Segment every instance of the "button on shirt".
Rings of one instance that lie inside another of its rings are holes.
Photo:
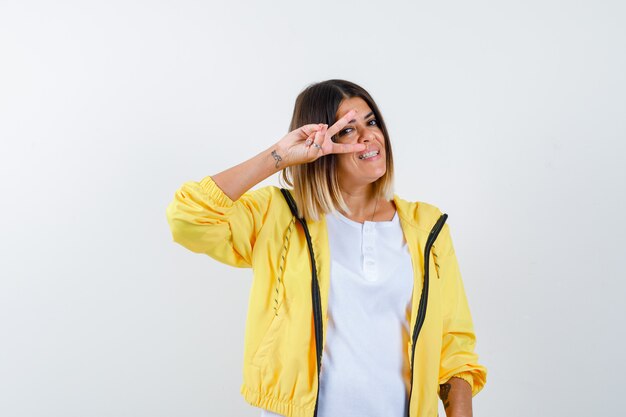
[[[337,212],[326,215],[330,249],[331,263],[327,329],[321,369],[318,417],[333,417],[404,416],[408,405],[408,388],[410,375],[406,348],[409,336],[408,319],[410,313],[413,284],[413,275],[411,259],[402,231],[397,212],[391,221],[358,223]],[[273,417],[278,415],[264,410],[261,417]]]

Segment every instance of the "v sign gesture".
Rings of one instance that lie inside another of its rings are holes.
[[[284,162],[282,167],[311,162],[324,155],[330,154],[359,152],[365,150],[365,145],[361,143],[353,144],[344,144],[333,142],[332,137],[348,124],[354,117],[356,112],[351,110],[329,127],[325,124],[308,124],[301,127],[290,132],[286,135],[277,143],[277,147],[282,150],[282,154],[278,151],[274,156],[278,165],[279,159]]]

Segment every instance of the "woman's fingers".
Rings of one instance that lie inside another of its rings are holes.
[[[320,130],[321,128],[321,124],[306,124],[308,125],[304,125],[299,128],[300,135],[302,138],[306,138],[310,136],[312,134]]]
[[[311,145],[313,142],[315,138],[315,136],[317,132],[317,130],[314,131],[310,133],[304,143],[307,147]]]
[[[321,125],[321,129],[316,132],[315,133],[314,139],[312,143],[311,144],[311,149],[322,152],[322,156],[324,153],[322,148],[323,146],[325,141],[326,133],[326,129],[327,129],[326,125]]]
[[[317,157],[332,153],[351,153],[364,151],[366,147],[363,143],[349,144],[334,143],[331,138],[336,134],[353,120],[357,113],[354,109],[348,112],[331,126],[324,124],[307,124],[299,128],[299,137],[304,140],[304,145],[312,151]]]
[[[327,134],[329,138],[333,137],[337,133],[344,127],[352,120],[356,114],[356,110],[351,110],[337,121],[330,127],[328,129]]]
[[[320,156],[332,153],[348,153],[359,152],[366,149],[366,145],[361,143],[351,144],[346,144],[336,143],[332,141],[333,131],[336,133],[352,120],[356,113],[353,109],[329,128],[327,124],[322,124],[320,129],[311,133],[305,142],[314,152],[319,152]]]
[[[366,145],[362,143],[351,144],[347,144],[333,143],[331,153],[349,153],[358,152],[362,151],[366,149]]]

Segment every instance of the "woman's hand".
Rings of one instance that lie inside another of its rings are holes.
[[[287,166],[297,165],[314,161],[324,155],[336,153],[346,153],[357,152],[365,150],[366,146],[362,143],[352,144],[342,144],[333,142],[331,138],[348,124],[353,119],[356,113],[353,109],[345,115],[331,126],[324,124],[308,124],[301,127],[290,132],[286,135],[277,143],[277,147],[281,150],[283,163]]]

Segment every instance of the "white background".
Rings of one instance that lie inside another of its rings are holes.
[[[266,149],[286,133],[296,95],[309,83],[340,77],[362,84],[376,99],[390,129],[396,165],[396,190],[402,198],[431,202],[447,212],[478,335],[477,352],[489,371],[487,388],[474,399],[475,416],[591,416],[620,414],[624,371],[624,279],[626,159],[626,5],[621,1],[555,1],[337,2],[81,1],[0,1],[0,416],[84,417],[259,416],[240,396],[244,324],[251,270],[236,270],[173,244],[164,211],[182,182],[217,173]]]

